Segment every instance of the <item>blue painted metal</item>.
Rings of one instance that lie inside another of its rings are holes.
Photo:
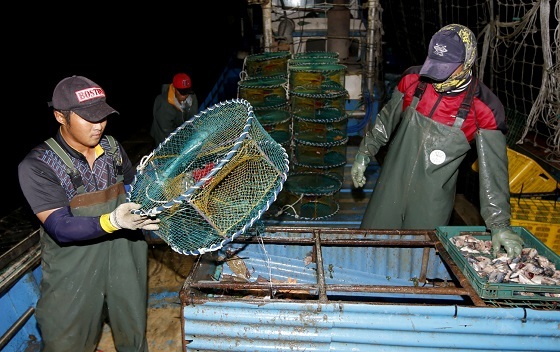
[[[186,341],[191,341],[187,346],[187,350],[200,351],[332,351],[474,351],[557,351],[560,344],[560,331],[559,327],[560,311],[542,311],[518,308],[492,308],[444,306],[400,305],[340,303],[321,304],[314,302],[293,303],[271,300],[258,303],[248,303],[224,300],[219,302],[208,302],[202,305],[184,306],[183,310],[185,319],[184,330]]]
[[[474,306],[460,295],[413,294],[396,290],[396,293],[326,292],[329,298],[326,302],[310,299],[284,298],[280,295],[263,297],[242,295],[234,293],[211,294],[184,302],[182,307],[185,347],[188,351],[357,351],[557,351],[560,344],[560,310],[551,310],[505,307],[484,307]],[[411,287],[425,284],[419,280],[423,248],[355,247],[337,247],[321,246],[326,285],[378,285]],[[243,260],[250,273],[249,283],[259,278],[272,282],[307,284],[317,283],[316,263],[311,260],[311,245],[261,244],[234,244],[223,251],[231,250]],[[434,249],[430,249],[426,277],[443,281],[451,279],[452,274]],[[209,271],[203,280],[219,280],[226,275],[233,277],[238,276],[227,263],[215,262],[215,267],[204,267]],[[266,237],[291,238],[313,238],[311,233],[267,232]],[[186,282],[197,283],[192,271]],[[413,239],[405,235],[401,239],[405,241]],[[389,234],[379,239],[392,239]]]
[[[236,67],[235,67],[233,59],[230,59],[214,86],[205,99],[199,107],[199,110],[202,111],[209,107],[226,100],[237,98],[237,89],[240,78],[241,69]]]
[[[24,315],[30,308],[34,310],[36,306],[39,295],[39,285],[41,274],[40,266],[38,266],[31,271],[26,272],[10,289],[0,296],[0,310],[2,318],[0,320],[0,331],[2,335],[6,333],[18,319]],[[2,352],[14,352],[38,350],[41,338],[34,315],[31,315],[20,330],[9,340],[2,350]]]
[[[322,250],[324,267],[327,272],[326,284],[398,285],[403,286],[413,286],[418,283],[423,252],[423,248],[347,247],[324,247]],[[311,246],[292,246],[267,244],[266,246],[251,244],[247,245],[233,244],[225,249],[237,252],[242,249],[239,253],[246,265],[251,271],[251,277],[271,277],[275,280],[285,281],[292,278],[299,283],[313,283],[317,282],[315,265],[305,265],[311,254]],[[427,271],[427,277],[431,279],[450,280],[452,276],[434,249],[430,249],[429,255],[431,259],[428,264]],[[310,238],[311,234],[293,234],[281,233],[267,234],[273,237],[287,237]],[[397,238],[397,235],[379,235],[376,239],[385,240]],[[224,265],[223,274],[234,275],[228,266]],[[412,240],[414,236],[398,236],[402,240]],[[417,295],[416,298],[435,298],[433,297],[422,297]],[[400,293],[393,297],[403,297]]]

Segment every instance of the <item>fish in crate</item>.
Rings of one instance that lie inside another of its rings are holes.
[[[159,230],[154,232],[175,251],[187,255],[196,255],[217,250],[254,225],[276,199],[287,177],[289,167],[288,156],[284,148],[266,132],[256,118],[250,103],[242,98],[219,103],[194,116],[179,127],[148,155],[144,156],[137,167],[137,172],[128,194],[128,200],[143,205],[136,213],[161,218]]]

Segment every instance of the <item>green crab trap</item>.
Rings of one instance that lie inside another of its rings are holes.
[[[293,59],[313,59],[330,58],[337,59],[338,61],[339,55],[337,52],[331,51],[309,51],[305,52],[296,53],[293,55]]]
[[[290,91],[290,101],[292,114],[296,117],[305,120],[319,122],[333,122],[345,117],[345,102],[349,92],[340,85],[332,82],[323,84],[319,87],[315,88],[301,88],[296,91]]]
[[[238,82],[238,98],[248,100],[255,109],[264,108],[269,108],[287,103],[288,99],[287,87],[288,83],[287,79],[274,77],[263,77],[259,78],[247,79]]]
[[[300,58],[295,58],[288,60],[288,68],[292,66],[310,65],[319,64],[335,64],[339,63],[339,62],[338,58],[324,57],[323,58],[319,57],[315,58],[311,57],[304,57]]]
[[[289,90],[292,92],[306,91],[321,92],[325,89],[321,88],[325,85],[331,86],[334,85],[339,85],[343,90],[345,79],[345,72],[347,67],[345,65],[337,64],[310,64],[308,65],[291,65],[289,68]]]
[[[343,141],[348,141],[347,132],[347,119],[345,115],[342,115],[336,120],[323,123],[312,120],[308,120],[294,116],[293,127],[293,134],[296,141],[306,142],[310,144],[324,145],[331,144],[337,144]]]
[[[288,104],[280,104],[282,105],[275,106],[268,108],[254,108],[254,113],[260,123],[263,127],[284,123],[290,121],[291,115],[289,109]]]
[[[294,140],[293,151],[293,162],[297,165],[304,166],[310,168],[319,168],[326,169],[335,168],[346,164],[346,146],[348,139],[346,138],[333,143],[314,143],[298,140]]]
[[[270,135],[272,138],[284,147],[288,147],[291,137],[290,126],[291,128],[291,115],[288,109],[288,103],[269,108],[258,108],[254,107],[254,113],[257,119],[263,127]]]
[[[268,77],[273,77],[277,76],[282,77],[286,77],[288,72],[287,69],[288,61],[291,57],[291,51],[279,51],[277,52],[268,52],[249,55],[244,60],[242,74],[246,74],[245,78]]]
[[[161,221],[159,230],[154,232],[178,253],[196,255],[219,249],[252,226],[276,199],[287,177],[289,160],[285,149],[266,132],[256,118],[250,103],[242,98],[219,103],[194,116],[174,131],[148,155],[144,156],[137,168],[137,173],[128,193],[128,200],[143,205],[136,213],[159,217]]]
[[[340,189],[342,184],[341,180],[337,177],[328,173],[306,172],[301,172],[297,173],[290,173],[284,186],[284,191],[286,194],[282,211],[291,216],[305,220],[320,220],[328,218],[332,216],[338,212],[339,206],[335,196]]]

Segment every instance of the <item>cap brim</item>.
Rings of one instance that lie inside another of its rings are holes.
[[[455,63],[449,63],[443,62],[427,57],[421,69],[419,74],[422,76],[432,79],[432,80],[442,82],[449,78],[454,71],[461,65],[461,62]]]
[[[94,123],[102,121],[110,115],[115,113],[119,114],[118,112],[106,103],[103,101],[96,104],[84,107],[78,108],[73,108],[72,110],[81,117],[86,120],[90,122],[94,122]]]

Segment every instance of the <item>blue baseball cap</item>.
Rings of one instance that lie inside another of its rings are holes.
[[[463,42],[456,31],[452,30],[440,30],[433,35],[430,41],[428,55],[420,71],[420,75],[431,79],[438,82],[442,82],[448,79],[455,70],[464,62],[466,54],[465,46]]]

